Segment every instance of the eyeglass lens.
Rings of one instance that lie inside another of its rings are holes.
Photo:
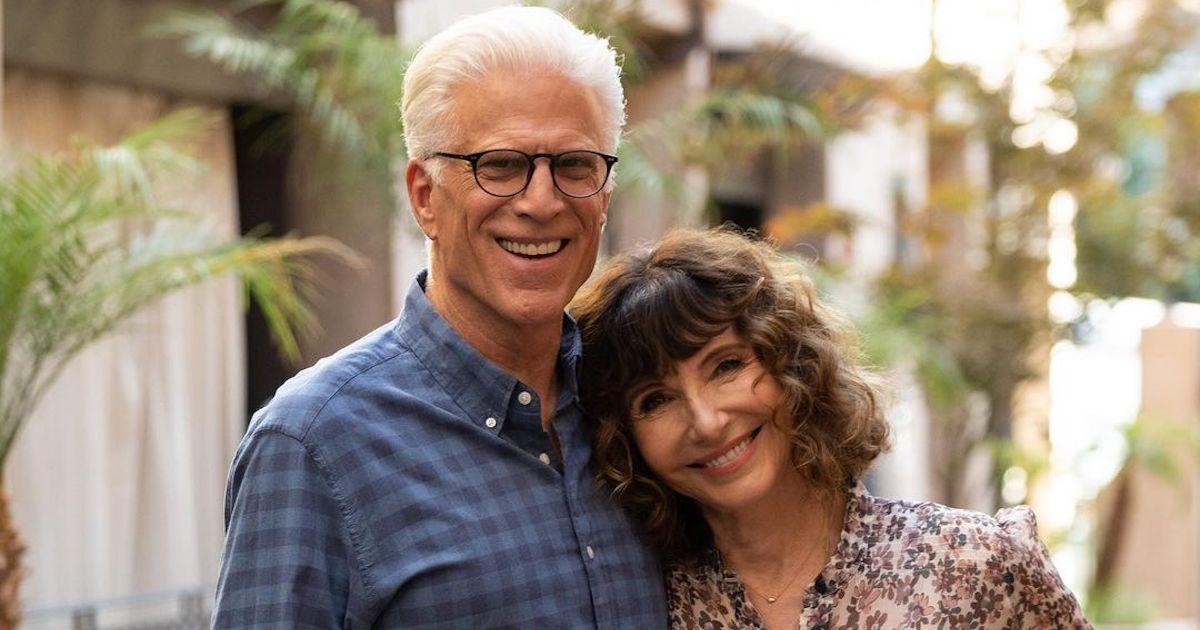
[[[480,156],[475,165],[475,174],[478,184],[488,193],[499,196],[510,196],[519,193],[528,183],[533,163],[524,153],[507,150],[487,151]],[[597,193],[606,181],[609,167],[601,156],[587,151],[575,151],[558,155],[552,162],[551,167],[554,183],[564,194],[574,197],[586,197]]]

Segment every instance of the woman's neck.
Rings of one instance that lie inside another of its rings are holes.
[[[741,509],[722,512],[706,511],[705,516],[714,534],[714,542],[725,563],[746,581],[764,588],[782,587],[787,580],[799,572],[817,574],[823,566],[840,536],[846,500],[842,493],[819,490],[808,483],[798,474],[777,485],[777,490]]]

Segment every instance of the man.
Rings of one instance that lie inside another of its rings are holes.
[[[411,207],[430,244],[430,268],[413,283],[400,318],[293,378],[256,416],[231,469],[227,502],[227,536],[213,622],[218,628],[459,627],[651,628],[665,626],[666,613],[660,571],[630,522],[592,481],[589,430],[576,399],[577,330],[562,311],[593,267],[611,191],[610,172],[625,110],[614,53],[604,41],[583,33],[550,9],[504,8],[462,20],[427,42],[406,74],[402,109],[411,160],[405,173]]]

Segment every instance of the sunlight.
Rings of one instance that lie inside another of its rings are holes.
[[[910,70],[920,66],[930,55],[930,0],[846,0],[834,3],[826,2],[785,0],[726,0],[733,3],[753,8],[765,16],[778,21],[802,37],[803,47],[820,57],[831,57],[856,69],[871,72]]]

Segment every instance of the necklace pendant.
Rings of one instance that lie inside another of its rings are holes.
[[[767,597],[766,600],[768,604],[772,604],[776,602],[778,598],[774,597]]]

